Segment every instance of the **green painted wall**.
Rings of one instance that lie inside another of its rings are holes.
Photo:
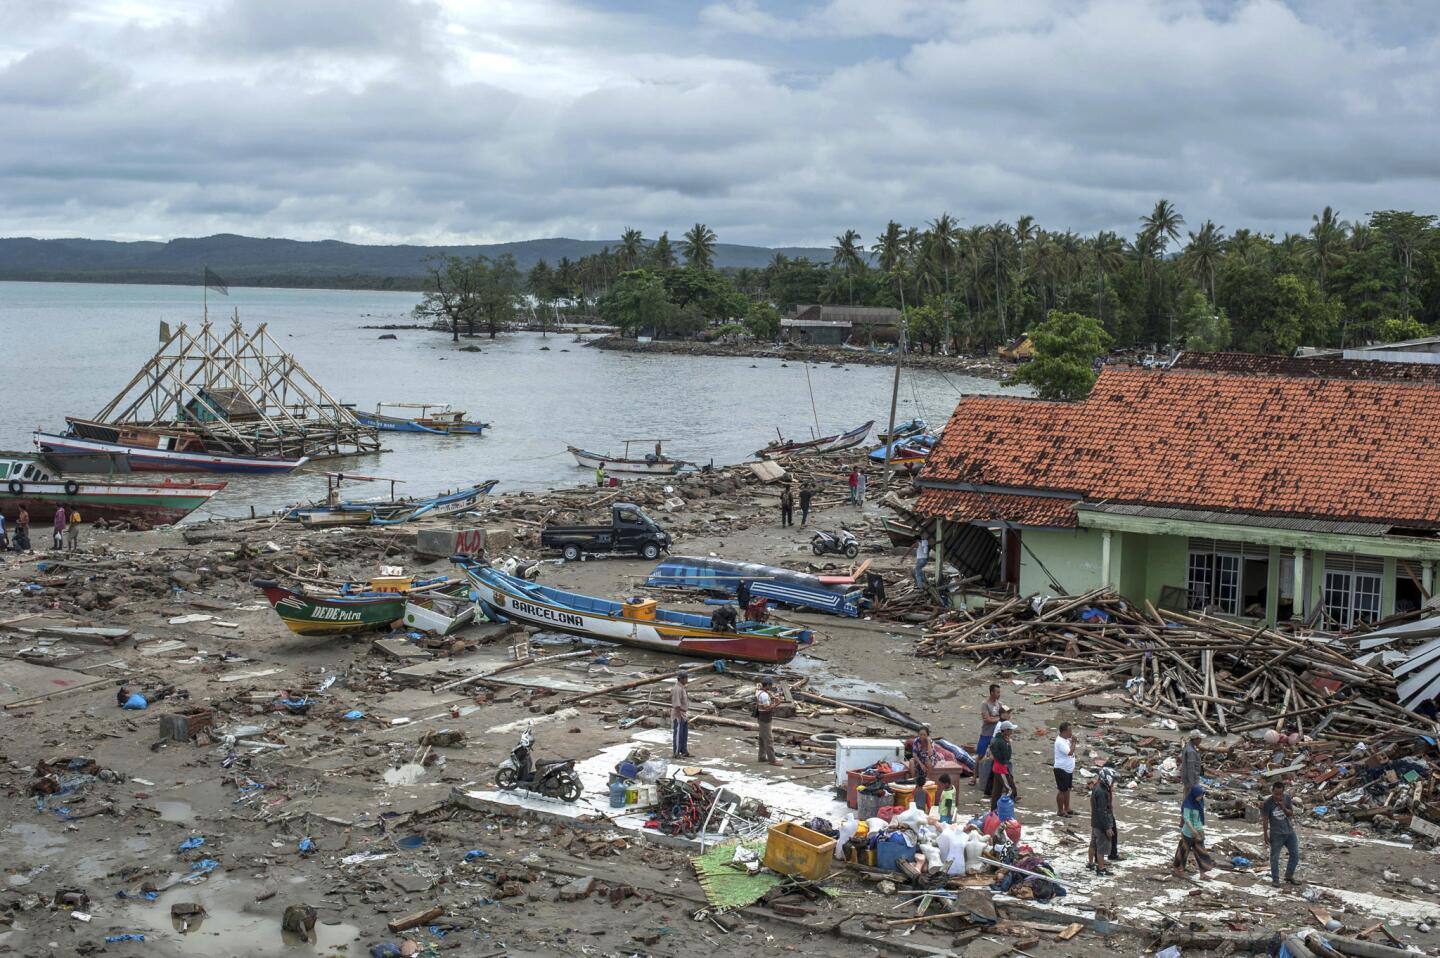
[[[1055,594],[1056,590],[1046,573],[1036,561],[1036,555],[1068,594],[1079,594],[1100,586],[1101,551],[1101,532],[1094,530],[1059,530],[1023,529],[1022,534],[1020,595],[1029,595],[1034,593]]]

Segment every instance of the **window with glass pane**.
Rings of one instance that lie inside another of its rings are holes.
[[[1213,594],[1214,568],[1214,555],[1192,552],[1189,555],[1187,579],[1188,608],[1195,610],[1204,609],[1209,603]]]
[[[1349,626],[1352,609],[1352,573],[1326,570],[1324,575],[1323,596],[1323,605],[1326,616],[1342,627]]]
[[[1240,573],[1241,559],[1237,556],[1220,554],[1215,556],[1215,584],[1214,603],[1222,614],[1238,615],[1240,610]]]
[[[1362,623],[1374,623],[1380,618],[1381,600],[1381,576],[1362,573],[1357,573],[1352,576],[1353,586],[1352,621],[1346,624],[1350,626]]]

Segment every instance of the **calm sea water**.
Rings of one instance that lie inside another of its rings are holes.
[[[389,401],[446,402],[494,426],[481,439],[383,433],[386,453],[312,464],[287,477],[234,477],[207,509],[223,516],[262,512],[323,495],[327,468],[403,479],[402,495],[422,495],[489,478],[502,480],[498,491],[572,485],[591,478],[566,452],[567,444],[620,454],[624,438],[664,437],[668,454],[699,462],[732,463],[744,460],[781,431],[788,437],[809,438],[815,430],[812,396],[823,435],[887,417],[893,370],[870,366],[809,366],[772,359],[647,355],[587,349],[567,334],[516,334],[473,340],[484,352],[460,352],[445,334],[400,330],[393,342],[361,326],[410,322],[415,293],[237,288],[227,297],[210,294],[211,322],[227,325],[234,310],[249,331],[261,323],[338,400],[368,409]],[[0,379],[6,387],[0,410],[0,448],[30,449],[32,429],[61,430],[66,415],[93,416],[126,384],[158,347],[158,323],[199,325],[202,313],[200,289],[192,287],[0,282]],[[898,418],[944,423],[961,393],[1006,391],[990,380],[915,370],[902,378]],[[356,497],[384,494],[385,489],[356,487]]]

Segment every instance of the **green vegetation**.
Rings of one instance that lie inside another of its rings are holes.
[[[1070,400],[1082,398],[1088,394],[1096,379],[1096,361],[1107,348],[1110,338],[1097,319],[1077,313],[1055,311],[1043,322],[1030,329],[1028,334],[1034,346],[1034,359],[1017,372],[1015,379],[1032,384],[1041,399]]]
[[[477,325],[483,325],[492,340],[499,330],[514,320],[520,303],[522,288],[520,273],[512,256],[507,254],[494,259],[483,256],[464,258],[453,256],[431,258],[428,264],[429,282],[421,302],[414,309],[415,317],[450,327],[454,341],[458,341],[461,325],[465,325],[468,335],[474,335]]]

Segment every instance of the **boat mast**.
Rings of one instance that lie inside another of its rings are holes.
[[[882,480],[882,495],[889,492],[892,469],[892,461],[896,442],[894,436],[899,389],[905,346],[906,333],[905,331],[906,321],[903,291],[903,273],[899,283],[899,289],[901,308],[895,371],[885,444],[884,474]]]

